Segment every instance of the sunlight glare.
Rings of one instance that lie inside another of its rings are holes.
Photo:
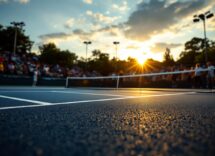
[[[144,65],[146,61],[148,58],[147,59],[146,55],[140,54],[135,57],[139,65]]]

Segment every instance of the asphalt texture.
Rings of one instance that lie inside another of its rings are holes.
[[[108,156],[157,155],[215,155],[215,93],[198,93],[191,91],[179,92],[175,89],[173,93],[171,90],[163,91],[150,91],[137,89],[109,90],[45,88],[36,88],[0,87],[0,156],[50,156]]]

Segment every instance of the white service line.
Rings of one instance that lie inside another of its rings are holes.
[[[66,91],[52,91],[50,92],[59,93],[65,93],[70,94],[68,93],[76,94],[80,94],[89,95],[93,95],[106,96],[111,96],[124,97],[124,95],[109,94],[93,93],[87,92],[82,92],[84,91],[80,92]]]
[[[51,106],[62,105],[66,105],[80,103],[88,103],[97,102],[114,101],[118,100],[133,99],[141,98],[154,97],[171,96],[181,95],[194,94],[196,93],[194,92],[189,92],[185,93],[179,93],[169,94],[153,95],[137,96],[129,96],[114,98],[103,99],[89,100],[75,101],[69,102],[55,103],[51,103],[40,105],[32,105],[22,106],[18,106],[4,107],[0,108],[0,110],[18,109],[21,108],[31,108],[38,107]]]
[[[69,102],[53,103],[52,105],[66,104],[81,103],[91,102],[106,101],[120,100],[129,99],[135,99],[140,98],[155,97],[169,96],[184,95],[189,94],[193,94],[196,92],[189,92],[185,93],[180,93],[168,94],[152,95],[135,96],[125,96],[117,98],[100,99],[95,100],[91,100],[75,101]]]
[[[49,105],[52,103],[45,102],[34,100],[32,100],[20,98],[8,96],[0,95],[0,98],[4,98],[18,101],[26,102],[35,103],[39,105]]]

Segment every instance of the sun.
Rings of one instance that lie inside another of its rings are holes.
[[[141,55],[137,55],[136,58],[138,64],[140,65],[144,65],[146,61],[148,58],[146,56],[139,54]]]

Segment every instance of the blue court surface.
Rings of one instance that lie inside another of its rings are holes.
[[[13,155],[27,156],[68,155],[93,155],[159,155],[215,155],[215,96],[214,92],[205,90],[183,89],[132,89],[86,88],[21,87],[0,87],[0,156]]]

